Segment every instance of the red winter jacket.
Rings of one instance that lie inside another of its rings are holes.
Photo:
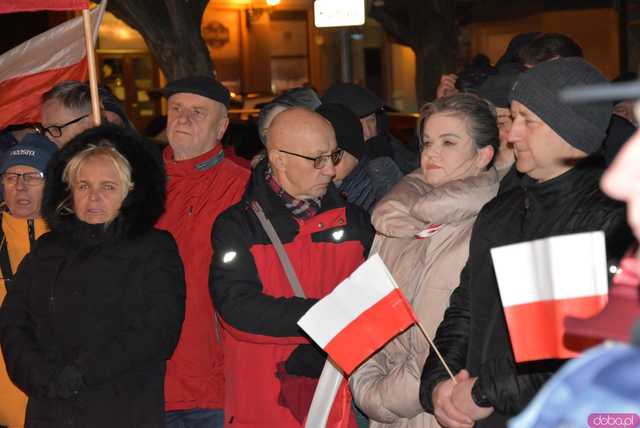
[[[158,222],[157,227],[169,231],[177,242],[184,266],[187,291],[185,317],[178,346],[168,363],[165,384],[165,410],[176,410],[198,408],[223,408],[224,396],[223,354],[219,334],[216,330],[214,310],[208,290],[208,275],[212,254],[210,235],[213,222],[222,211],[239,201],[244,191],[250,172],[224,158],[221,145],[217,145],[214,149],[198,157],[183,161],[174,161],[172,147],[166,146],[163,156],[168,179],[166,209],[165,213]]]
[[[320,213],[307,220],[294,219],[281,200],[270,188],[264,178],[265,161],[255,171],[246,194],[241,202],[224,212],[215,223],[212,237],[215,254],[212,261],[210,288],[217,310],[223,322],[225,358],[225,426],[242,428],[298,428],[302,426],[292,415],[291,411],[277,402],[281,384],[276,375],[277,365],[288,358],[297,345],[309,343],[297,325],[297,321],[317,300],[327,294],[363,262],[371,244],[373,234],[367,214],[357,206],[345,203],[332,185],[323,199]],[[274,248],[248,204],[256,199],[272,223],[284,245],[306,295],[306,299],[295,297]],[[350,406],[348,402],[338,415],[335,405],[333,415],[344,420],[349,418]],[[338,426],[335,421],[329,420],[328,428]]]

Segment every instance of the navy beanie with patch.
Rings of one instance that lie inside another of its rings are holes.
[[[26,134],[20,142],[7,151],[3,156],[0,162],[0,174],[6,172],[10,167],[19,165],[32,167],[46,174],[48,161],[57,150],[57,146],[45,137],[39,134]]]
[[[566,87],[608,83],[607,79],[593,66],[582,58],[576,57],[558,59],[544,62],[521,74],[511,90],[510,101],[518,101],[540,118],[570,145],[588,154],[596,153],[602,146],[611,117],[612,111],[612,103],[567,104],[559,99],[559,91]]]

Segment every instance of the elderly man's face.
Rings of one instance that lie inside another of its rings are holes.
[[[167,138],[174,152],[174,158],[179,161],[197,157],[214,148],[222,138],[228,125],[227,111],[223,104],[197,94],[185,93],[178,93],[171,96],[168,101]]]
[[[40,217],[41,204],[43,195],[44,183],[44,178],[39,170],[30,166],[22,165],[9,167],[2,178],[5,202],[9,211],[14,217],[24,219],[32,219]]]
[[[306,199],[321,198],[326,192],[328,187],[336,173],[336,168],[329,156],[337,150],[336,139],[331,125],[319,114],[298,108],[294,108],[279,114],[273,122],[270,129],[267,148],[269,159],[275,178],[287,193],[298,199]],[[324,157],[320,168],[315,168],[314,161],[306,158],[317,158]]]
[[[612,164],[607,170],[602,179],[601,186],[606,193],[613,198],[623,201],[627,203],[627,219],[633,231],[636,238],[640,240],[640,131],[637,131],[623,147]]]
[[[92,119],[89,111],[77,111],[66,107],[60,103],[55,98],[43,103],[41,112],[42,116],[41,120],[43,128],[45,129],[45,135],[59,147],[65,146],[71,139],[85,130],[93,127]]]

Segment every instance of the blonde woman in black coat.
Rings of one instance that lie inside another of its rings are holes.
[[[152,227],[164,209],[165,174],[146,149],[146,142],[117,128],[98,127],[79,135],[54,156],[50,163],[42,210],[52,230],[37,241],[34,249],[22,262],[0,313],[0,339],[10,378],[29,396],[25,427],[164,427],[163,390],[165,366],[177,343],[184,314],[184,274],[176,245],[171,235]]]

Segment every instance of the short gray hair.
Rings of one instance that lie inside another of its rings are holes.
[[[66,108],[80,112],[89,112],[91,109],[91,101],[90,88],[87,83],[73,80],[69,80],[60,83],[56,85],[42,96],[42,102],[45,103],[51,100],[55,100]]]

